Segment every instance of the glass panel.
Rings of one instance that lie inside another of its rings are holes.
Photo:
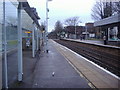
[[[27,14],[25,10],[22,10],[22,29],[23,27],[22,32],[22,38],[23,42],[22,40],[23,48],[24,50],[28,49],[32,49],[32,33],[33,25],[33,21],[29,15]]]
[[[0,22],[0,54],[2,51],[2,24]]]
[[[17,23],[17,8],[10,0],[6,0],[5,5],[5,17],[6,31],[7,47],[7,61],[8,65],[7,63],[8,67],[8,86],[11,86],[16,79],[17,81],[17,76],[18,68],[17,64],[18,62],[17,60],[18,56],[17,58],[18,53],[17,48],[17,42],[18,44],[17,39],[18,39],[17,36],[18,38]]]
[[[17,35],[18,37],[17,28],[17,9],[11,2],[7,0],[5,4],[5,10],[6,16],[5,14],[6,25],[6,29],[7,33],[6,31],[7,38],[6,36],[7,40],[7,50],[10,50],[16,47],[17,49]]]
[[[2,89],[2,25],[3,13],[3,0],[0,0],[0,89]]]
[[[27,14],[25,10],[22,10],[22,26],[24,29],[32,31],[32,29],[33,27],[32,28],[33,24],[32,26],[33,21],[29,15]]]
[[[1,56],[2,48],[2,25],[3,13],[3,3],[4,2],[0,1],[0,54]]]

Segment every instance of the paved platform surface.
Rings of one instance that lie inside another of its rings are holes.
[[[76,71],[61,54],[57,51],[53,45],[52,41],[49,41],[48,47],[49,49],[49,53],[47,53],[43,51],[39,54],[37,54],[35,58],[32,58],[32,52],[28,50],[29,51],[23,51],[23,73],[24,73],[23,77],[23,81],[24,82],[20,83],[17,82],[11,83],[17,79],[15,79],[16,75],[16,69],[12,69],[18,64],[14,64],[14,66],[12,66],[9,72],[9,80],[13,81],[9,84],[9,88],[86,88],[90,90],[92,88],[87,84],[89,83],[83,76],[82,78],[78,72],[76,72]],[[12,57],[9,57],[9,60],[13,61],[10,63],[8,64],[13,65],[12,62],[17,59],[15,58],[17,53],[10,56]],[[53,72],[55,73],[53,77]]]
[[[38,61],[38,57],[32,58],[32,52],[31,50],[27,50],[23,51],[23,74],[24,72],[23,79],[23,83],[19,84],[17,81],[18,69],[18,64],[17,57],[18,59],[17,54],[18,54],[17,50],[13,50],[15,51],[11,51],[13,52],[8,54],[10,55],[7,55],[8,61],[7,59],[8,67],[8,88],[26,88],[24,87],[29,88],[31,88],[33,80],[34,72],[33,74],[37,61]]]
[[[86,58],[79,57],[81,56],[74,53],[74,52],[57,43],[52,40],[49,40],[48,49],[49,47],[49,53],[41,52],[41,54],[36,56],[36,58],[32,58],[32,52],[28,50],[23,52],[23,69],[24,75],[23,82],[20,84],[19,85],[16,81],[14,84],[10,85],[10,88],[89,88],[89,90],[91,86],[91,82],[95,87],[100,88],[120,88],[120,79],[118,79],[102,70],[89,62],[84,59]],[[16,76],[17,65],[15,62],[13,67],[12,65],[12,67],[11,66],[14,61],[16,62],[16,57],[17,52],[13,57],[12,54],[10,59],[9,57],[9,62],[12,62],[10,63],[9,63],[8,67],[10,71],[9,72],[9,81],[10,79],[12,83],[13,79],[14,81]],[[56,75],[52,76],[52,74],[54,71]],[[86,78],[90,81],[88,81],[84,78]],[[15,67],[16,65],[16,69]],[[9,68],[10,67],[12,69]]]
[[[120,48],[119,46],[113,45],[104,45],[104,41],[102,40],[86,40],[74,39],[67,39],[65,40],[70,40],[80,42],[92,44],[99,45],[107,47]]]
[[[36,66],[39,60],[39,56],[37,54],[35,58],[32,58],[32,51],[30,50],[26,50],[24,51],[23,52],[23,82],[22,83],[18,83],[17,80],[17,76],[15,72],[17,72],[17,70],[15,69],[12,70],[12,67],[14,68],[15,64],[14,66],[12,66],[9,72],[9,74],[13,74],[9,76],[9,80],[11,77],[11,84],[9,81],[9,88],[32,88],[32,86],[34,78],[34,72],[36,68]],[[15,52],[14,56],[16,54]],[[11,58],[13,58],[12,56]]]
[[[85,78],[81,77],[76,71],[67,61],[55,48],[54,46],[53,48],[53,42],[50,40],[48,44],[48,46],[49,52],[47,53],[42,52],[40,55],[40,59],[37,64],[35,69],[34,76],[34,80],[32,86],[32,88],[89,88],[90,90],[90,85],[89,87],[88,83]],[[55,73],[54,75],[53,77],[53,73]]]
[[[2,56],[0,51],[0,89],[2,89]]]
[[[94,44],[92,43],[97,44],[104,44],[104,41],[100,40],[85,40],[75,39],[76,41],[85,42],[91,43]]]
[[[94,44],[98,44],[103,45],[104,43],[104,41],[100,40],[86,40],[74,39],[68,39],[66,40],[71,40],[81,42],[89,43]]]
[[[85,58],[75,53],[69,49],[59,44],[52,40],[50,41],[53,42],[55,48],[68,60],[75,66],[73,67],[76,67],[79,72],[83,74],[82,75],[88,79],[96,88],[119,88],[120,90],[120,78],[115,76],[111,74],[110,74],[104,70],[99,68],[95,65],[89,62],[90,61]]]

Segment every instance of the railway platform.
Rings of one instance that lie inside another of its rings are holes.
[[[99,44],[103,45],[104,43],[104,41],[102,40],[86,40],[74,39],[69,39],[67,40],[72,40],[80,42],[83,42],[95,44]]]
[[[90,85],[89,83],[84,77],[80,76],[80,74],[76,72],[74,68],[72,67],[71,66],[65,58],[65,57],[60,54],[60,52],[59,52],[55,49],[54,44],[52,40],[49,40],[48,47],[49,51],[50,52],[46,53],[44,47],[40,53],[36,55],[36,58],[32,58],[31,56],[31,52],[29,50],[27,51],[23,51],[23,74],[23,81],[22,83],[18,83],[16,82],[9,87],[11,88],[85,88],[89,90],[92,90]]]
[[[53,42],[54,47],[65,57],[68,62],[70,62],[73,67],[79,72],[81,76],[85,77],[91,84],[97,88],[119,88],[120,90],[120,78],[117,76],[108,71],[94,63],[85,58],[69,49],[51,40],[51,42]]]
[[[119,46],[115,45],[108,45],[110,44],[104,45],[104,41],[102,40],[86,40],[74,39],[67,39],[65,40],[69,40],[73,41],[86,43],[98,45],[109,47],[111,47],[120,48]]]
[[[92,62],[91,62],[85,58],[69,49],[59,44],[52,40],[49,40],[48,45],[49,52],[47,53],[42,49],[41,53],[34,58],[31,57],[31,55],[30,51],[24,51],[23,58],[24,58],[23,67],[24,78],[22,83],[20,84],[15,83],[15,84],[10,87],[11,88],[86,88],[90,90],[92,88],[98,88],[96,89],[105,88],[113,88],[117,89],[120,88],[120,78],[109,72],[98,66]]]
[[[80,74],[75,71],[73,67],[71,67],[71,66],[66,59],[54,46],[55,45],[56,47],[56,44],[51,40],[49,40],[48,45],[49,52],[48,53],[44,52],[44,50],[41,52],[39,61],[38,62],[35,69],[34,74],[34,78],[32,88],[85,88],[90,89],[91,87],[89,86],[89,82],[84,78],[80,76]]]

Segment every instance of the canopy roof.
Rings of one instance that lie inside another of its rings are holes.
[[[40,26],[38,22],[38,18],[39,20],[40,18],[37,13],[35,8],[31,8],[27,1],[28,0],[24,0],[24,2],[21,2],[21,0],[17,0],[20,1],[18,2],[22,4],[22,9],[24,9],[33,20],[37,25],[40,29]],[[19,5],[18,8],[20,8]],[[26,1],[26,2],[25,3],[25,1]]]
[[[106,25],[120,22],[120,14],[116,14],[116,15],[111,16],[107,18],[103,19],[99,21],[94,22],[94,26],[102,26]]]

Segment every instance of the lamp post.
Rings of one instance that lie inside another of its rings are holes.
[[[46,40],[45,39],[46,45],[46,52],[48,52],[47,42],[48,36],[47,38],[48,32],[48,18],[49,20],[48,15],[49,10],[48,7],[48,2],[53,0],[46,0],[46,30],[45,34]]]
[[[76,26],[80,23],[82,22],[80,21],[76,21],[78,22],[74,21],[75,31],[75,39],[77,39],[77,27]]]
[[[76,23],[75,26],[75,39],[77,39],[76,27]]]
[[[85,38],[87,41],[87,33],[88,35],[87,30],[87,24],[85,27],[86,32],[85,30],[86,34],[86,38]]]

